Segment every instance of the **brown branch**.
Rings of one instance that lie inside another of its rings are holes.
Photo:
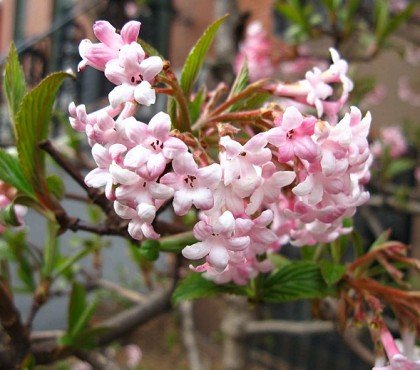
[[[9,336],[11,345],[15,352],[14,361],[17,363],[21,361],[26,355],[30,346],[29,335],[28,331],[24,326],[21,320],[20,314],[14,303],[12,298],[8,290],[4,284],[0,281],[0,322],[5,331]]]

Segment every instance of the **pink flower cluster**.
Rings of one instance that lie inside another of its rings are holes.
[[[319,118],[325,114],[332,123],[336,123],[338,118],[338,114],[344,106],[347,101],[349,94],[353,88],[353,82],[347,75],[348,69],[348,65],[346,61],[342,59],[335,49],[330,48],[331,57],[333,62],[326,71],[322,71],[318,67],[314,67],[313,70],[306,72],[305,79],[299,81],[295,83],[288,84],[280,83],[274,86],[274,94],[281,97],[288,97],[293,99],[298,102],[303,103],[315,108]],[[334,93],[333,84],[340,84],[342,87],[342,92],[340,98],[336,100],[330,100]]]
[[[107,198],[113,201],[116,214],[129,221],[128,231],[134,239],[159,238],[153,226],[157,211],[171,202],[175,214],[183,216],[193,207],[199,211],[199,219],[193,230],[197,242],[184,248],[182,252],[185,257],[192,260],[206,259],[204,263],[193,268],[219,283],[233,281],[238,284],[244,284],[259,273],[273,269],[266,255],[278,250],[281,245],[289,241],[298,246],[332,241],[350,230],[343,227],[343,219],[353,215],[357,206],[365,202],[369,195],[362,189],[369,177],[369,167],[372,160],[367,139],[371,119],[368,113],[364,118],[355,106],[338,123],[322,121],[313,116],[303,116],[294,106],[278,112],[271,129],[261,132],[246,131],[250,138],[245,141],[243,133],[220,136],[218,144],[218,162],[213,162],[209,156],[195,156],[192,150],[180,139],[172,134],[170,117],[162,112],[155,115],[148,124],[138,121],[133,116],[138,106],[147,105],[139,96],[136,89],[147,79],[149,93],[155,75],[160,72],[162,62],[153,57],[146,57],[135,40],[140,24],[130,22],[123,28],[119,36],[107,22],[97,22],[94,28],[99,44],[83,41],[81,47],[82,67],[87,64],[105,71],[107,77],[118,69],[119,84],[109,96],[110,106],[88,115],[84,106],[70,105],[71,124],[77,131],[86,131],[97,167],[86,176],[86,184],[93,187],[104,187]],[[322,86],[339,81],[350,91],[352,83],[346,76],[347,64],[332,50],[334,64],[326,72],[318,74]],[[142,82],[130,84],[132,72],[141,70]],[[322,107],[331,113],[329,103],[314,95],[311,99],[315,105],[318,98]],[[299,81],[296,86],[310,95],[314,90]],[[119,91],[121,86],[135,90],[130,94]],[[155,66],[146,73],[142,66]]]

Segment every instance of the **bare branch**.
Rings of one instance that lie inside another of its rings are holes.
[[[276,320],[265,320],[263,321],[251,321],[246,324],[245,331],[246,335],[255,335],[269,333],[278,333],[291,334],[304,335],[325,333],[329,333],[335,331],[334,323],[329,321],[298,321]]]
[[[182,317],[182,330],[184,345],[187,351],[187,355],[189,360],[190,368],[192,370],[201,370],[202,367],[196,341],[194,334],[193,306],[193,301],[183,301],[180,305],[180,310]]]

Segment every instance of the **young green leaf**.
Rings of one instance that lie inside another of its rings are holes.
[[[64,196],[65,190],[65,186],[63,181],[62,178],[57,175],[53,174],[46,177],[46,184],[49,192],[54,195],[57,199],[61,200]]]
[[[23,173],[18,159],[14,156],[8,153],[2,149],[0,149],[0,180],[14,187],[19,191],[24,194],[30,197],[34,197],[34,192],[31,186],[25,177]]]
[[[86,305],[86,293],[85,289],[83,285],[75,281],[73,284],[69,302],[68,311],[67,332],[70,333],[74,330],[80,316],[81,316]]]
[[[219,294],[225,294],[246,295],[247,292],[245,287],[237,286],[231,283],[222,285],[218,285],[211,281],[206,279],[200,273],[191,273],[179,283],[172,297],[174,304],[177,304],[184,300],[190,300],[208,297]]]
[[[390,179],[391,179],[402,173],[406,172],[414,168],[415,166],[415,161],[411,159],[405,158],[401,158],[390,162],[389,167],[388,165],[386,169],[385,176]]]
[[[228,99],[229,99],[237,94],[241,91],[245,89],[249,82],[249,71],[247,62],[246,59],[241,68],[241,69],[236,77],[229,94]]]
[[[154,48],[154,47],[144,40],[140,38],[137,39],[137,40],[139,44],[140,44],[144,51],[148,56],[158,56],[164,60],[165,58],[160,54],[158,50]]]
[[[321,274],[328,286],[331,286],[338,282],[344,275],[346,271],[346,267],[345,266],[341,264],[337,264],[327,260],[324,260],[320,262]]]
[[[51,201],[45,179],[44,156],[44,152],[38,148],[39,143],[48,137],[50,123],[53,104],[58,90],[65,78],[73,76],[63,72],[58,72],[48,76],[37,86],[23,97],[19,110],[16,116],[17,146],[18,153],[23,173],[33,188],[40,202],[48,207]]]
[[[42,277],[46,278],[50,278],[55,268],[55,264],[56,264],[59,253],[59,244],[57,240],[57,233],[59,229],[59,225],[54,222],[48,222],[48,235],[45,247],[44,254],[44,260],[41,273]]]
[[[15,117],[17,113],[22,99],[25,93],[26,89],[25,78],[24,73],[21,66],[19,62],[17,50],[14,44],[12,42],[10,49],[6,62],[4,72],[3,87],[5,94],[9,110],[12,123],[15,129]]]
[[[69,333],[72,338],[74,338],[80,334],[87,326],[95,311],[97,305],[97,301],[93,301],[86,306],[85,306],[83,310],[80,315],[76,318],[76,321]]]
[[[197,42],[188,55],[181,73],[180,85],[186,96],[189,96],[192,90],[195,81],[198,75],[200,69],[204,61],[205,57],[221,24],[224,22],[228,15],[225,15],[217,20],[207,28],[201,37]]]
[[[332,293],[333,289],[329,289],[321,273],[320,268],[316,263],[308,261],[296,261],[285,266],[281,269],[269,276],[265,281],[262,292],[262,297],[265,302],[282,302],[303,299],[320,298]]]
[[[195,96],[193,100],[188,103],[188,108],[191,121],[191,122],[195,122],[199,117],[201,110],[202,105],[204,102],[206,95],[206,91],[203,87]]]

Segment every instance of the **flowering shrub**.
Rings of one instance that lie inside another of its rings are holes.
[[[92,29],[99,42],[81,41],[79,71],[89,66],[101,71],[114,86],[108,97],[108,105],[90,113],[85,105],[72,102],[69,107],[70,123],[74,130],[86,134],[96,166],[83,177],[75,165],[48,141],[48,127],[56,91],[68,74],[59,72],[49,76],[34,89],[26,94],[23,76],[13,46],[6,65],[4,84],[15,134],[18,157],[0,150],[2,206],[6,215],[21,220],[18,203],[30,206],[47,218],[50,224],[48,241],[42,253],[38,277],[24,264],[20,266],[28,289],[33,292],[33,309],[25,327],[4,283],[0,282],[1,301],[6,308],[0,318],[10,338],[17,361],[47,362],[44,352],[31,345],[28,330],[37,311],[46,301],[56,279],[67,278],[72,284],[67,331],[52,339],[50,351],[58,358],[80,348],[85,349],[109,343],[125,328],[132,327],[131,316],[89,327],[96,303],[87,301],[85,286],[72,278],[75,263],[89,253],[97,254],[101,247],[97,239],[71,256],[58,256],[57,239],[62,232],[83,230],[98,235],[119,235],[131,242],[133,257],[146,272],[145,260],[155,261],[161,252],[172,252],[189,260],[190,273],[178,284],[181,262],[176,263],[173,285],[158,298],[150,295],[150,306],[161,311],[172,294],[174,302],[224,293],[240,295],[255,303],[334,297],[339,303],[335,318],[343,329],[354,320],[371,325],[373,338],[379,332],[392,368],[416,369],[419,364],[396,349],[381,318],[383,306],[393,307],[397,319],[413,330],[419,330],[420,298],[418,292],[405,291],[402,272],[397,268],[418,267],[418,261],[408,257],[406,245],[388,240],[384,234],[365,252],[358,242],[350,221],[358,208],[369,200],[366,189],[373,159],[367,138],[371,123],[370,112],[363,114],[358,107],[346,105],[353,86],[346,62],[335,49],[330,49],[332,63],[323,70],[315,66],[303,79],[287,84],[249,71],[270,48],[257,26],[251,29],[251,36],[263,39],[249,45],[253,54],[243,53],[238,62],[241,67],[228,93],[219,88],[212,92],[193,88],[206,53],[225,16],[209,27],[189,54],[179,80],[167,62],[151,47],[138,38],[141,24],[132,20],[119,31],[106,21],[97,21]],[[62,204],[61,180],[46,174],[44,153],[39,148],[47,152],[85,191],[90,201],[102,209],[105,221],[92,223],[70,216]],[[158,94],[168,95],[168,112],[158,112],[146,123],[136,119],[138,110],[155,103]],[[302,250],[302,260],[278,259],[278,251],[289,242]],[[398,287],[374,277],[379,263],[382,276],[387,275],[402,284]],[[275,102],[279,97],[288,99],[291,104],[283,110]],[[350,243],[354,248],[352,262],[343,260]],[[16,230],[10,229],[6,239],[12,247]],[[10,314],[15,319],[12,327],[5,324]],[[333,93],[337,85],[341,86],[340,97]],[[275,61],[270,57],[265,73]],[[140,312],[135,322],[145,320]]]

